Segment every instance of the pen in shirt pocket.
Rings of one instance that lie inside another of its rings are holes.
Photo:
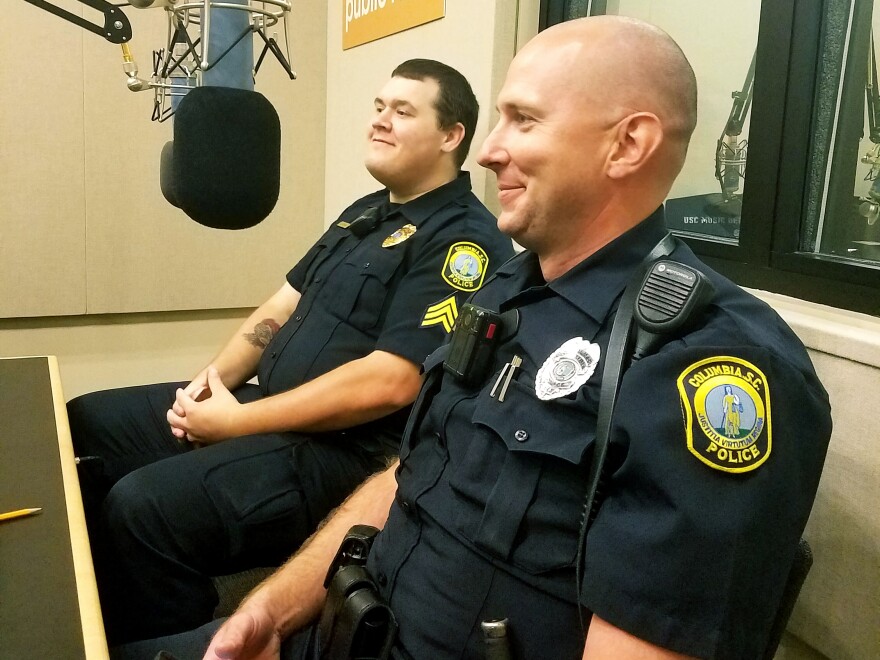
[[[514,376],[514,372],[522,365],[522,359],[519,355],[514,355],[510,362],[506,363],[502,369],[490,393],[490,397],[494,397],[498,392],[498,401],[503,402],[508,388]]]

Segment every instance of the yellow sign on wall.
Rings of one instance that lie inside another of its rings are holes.
[[[420,25],[445,17],[445,0],[343,0],[344,7],[343,20],[343,50],[348,49]]]

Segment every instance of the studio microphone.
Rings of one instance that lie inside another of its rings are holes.
[[[164,198],[203,226],[221,229],[242,229],[252,227],[267,217],[277,202],[280,185],[280,120],[271,103],[253,88],[254,64],[249,0],[226,0],[223,7],[213,7],[205,0],[198,15],[201,54],[196,54],[190,40],[178,39],[173,44],[175,71],[168,76],[173,81],[169,92],[173,114],[173,140],[164,146],[160,159],[160,187]],[[189,75],[181,59],[188,48],[190,62],[199,61],[198,87],[180,84]],[[132,5],[139,8],[163,7],[171,11],[172,0],[131,0]],[[184,27],[178,26],[178,34],[185,34]]]
[[[277,113],[267,99],[258,92],[222,86],[203,86],[192,89],[180,102],[174,118],[173,137],[169,156],[163,153],[162,166],[171,165],[170,183],[163,188],[166,199],[198,223],[208,227],[222,229],[242,229],[254,226],[267,217],[277,202],[280,184],[280,123]],[[167,172],[160,172],[160,181],[169,179]]]
[[[719,202],[709,204],[714,209],[729,215],[741,216],[741,199],[737,194],[745,174],[748,141],[741,137],[752,100],[756,56],[756,52],[751,59],[751,63],[741,90],[732,92],[733,103],[726,124],[716,145],[715,162],[715,177],[719,182],[721,189],[721,196]]]
[[[880,175],[880,144],[875,144],[870,151],[861,158],[861,162],[872,166],[866,179],[872,181],[868,194],[860,199],[861,203],[858,210],[860,215],[866,219],[869,226],[875,225],[880,215]]]
[[[716,178],[720,183],[723,202],[731,201],[739,190],[741,181],[744,177],[747,153],[747,140],[740,140],[740,133],[725,132],[717,142],[716,155]]]
[[[869,226],[875,225],[880,215],[880,178],[875,178],[866,197],[861,198],[861,203],[858,210],[860,215],[866,219]]]
[[[139,8],[167,7],[173,4],[175,0],[128,0],[128,4],[134,7]]]

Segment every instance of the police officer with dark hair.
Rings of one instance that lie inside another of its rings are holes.
[[[172,383],[94,393],[71,401],[68,408],[75,449],[81,460],[80,477],[109,642],[113,644],[186,630],[211,620],[218,598],[210,578],[254,567],[279,565],[357,485],[397,455],[407,412],[421,384],[420,365],[451,330],[461,305],[513,251],[511,241],[498,231],[493,217],[472,193],[468,173],[460,171],[476,122],[478,103],[461,73],[437,61],[418,60],[403,63],[375,98],[366,158],[367,170],[387,188],[352,203],[289,273],[283,286],[247,320],[216,358],[189,383]],[[260,385],[244,383],[256,374]]]
[[[364,568],[397,621],[392,658],[540,658],[761,658],[789,569],[815,494],[831,429],[829,402],[801,342],[770,308],[702,264],[683,243],[667,238],[661,204],[681,168],[695,120],[696,86],[691,66],[668,34],[637,20],[606,16],[566,22],[542,32],[516,55],[498,99],[500,118],[478,159],[497,174],[501,208],[499,227],[528,249],[499,269],[462,312],[454,338],[425,361],[426,379],[408,422],[398,465],[368,480],[290,562],[253,593],[211,639],[205,659],[303,658],[308,645],[320,644],[344,569],[337,570],[328,597],[323,585],[327,566],[353,524],[380,527]],[[700,270],[715,292],[679,331],[645,347],[619,381],[616,410],[605,435],[603,389],[606,363],[618,363],[616,321],[629,313],[631,281],[639,283],[647,261],[673,276]],[[599,436],[609,438],[598,507],[579,552],[592,455]],[[183,658],[200,656],[211,627],[130,651],[136,654],[166,647]],[[307,629],[324,606],[319,627]]]

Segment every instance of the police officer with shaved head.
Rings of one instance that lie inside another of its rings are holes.
[[[426,379],[409,420],[398,464],[363,484],[299,553],[251,595],[210,640],[210,628],[130,651],[135,653],[165,648],[184,657],[229,658],[362,657],[355,621],[385,626],[371,658],[762,658],[793,558],[816,492],[831,429],[829,401],[801,342],[770,308],[701,263],[687,246],[666,235],[662,203],[681,168],[696,119],[695,74],[680,49],[663,31],[638,20],[605,16],[567,22],[540,33],[514,58],[498,98],[499,121],[483,145],[478,160],[497,174],[501,229],[527,249],[499,270],[462,311],[454,337],[425,361]],[[703,287],[702,303],[682,323],[631,349],[619,349],[617,321],[636,313],[633,298],[645,276]],[[599,437],[608,439],[595,506],[584,513]],[[608,390],[617,393],[614,414],[605,426]],[[382,529],[370,544],[368,526]]]

